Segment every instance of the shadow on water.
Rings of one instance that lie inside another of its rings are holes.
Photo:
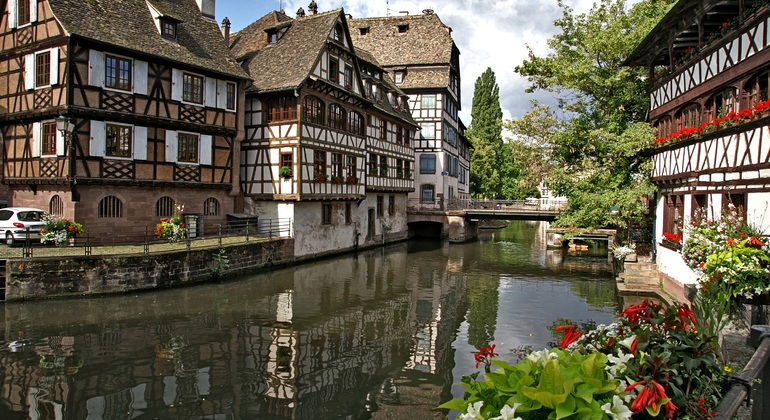
[[[115,419],[127,418],[180,419],[192,418],[247,419],[295,418],[300,419],[434,418],[433,407],[455,395],[459,376],[474,371],[472,347],[492,339],[504,350],[518,343],[540,344],[548,331],[540,328],[553,317],[610,316],[612,305],[606,306],[607,282],[592,274],[550,265],[536,237],[542,228],[518,224],[477,242],[460,245],[421,240],[297,266],[223,283],[119,296],[4,304],[0,309],[2,320],[0,347],[0,419],[32,418]]]

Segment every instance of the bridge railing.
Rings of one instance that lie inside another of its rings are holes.
[[[408,211],[438,211],[461,210],[504,210],[530,212],[551,211],[561,211],[565,209],[567,205],[566,201],[559,200],[539,199],[517,200],[465,199],[442,199],[431,201],[423,201],[420,199],[410,199],[408,203]]]

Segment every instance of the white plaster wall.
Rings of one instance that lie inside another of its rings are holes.
[[[355,244],[356,234],[360,232],[359,244],[362,244],[366,229],[362,230],[357,222],[359,216],[362,211],[362,207],[356,207],[355,203],[351,203],[351,209],[354,223],[345,224],[345,202],[339,201],[331,202],[332,210],[331,223],[327,225],[322,224],[322,202],[318,202],[298,202],[293,205],[294,213],[294,221],[295,255],[299,257],[336,250],[351,249]]]
[[[748,193],[746,214],[748,223],[761,229],[766,234],[770,233],[770,193],[765,192],[761,193]]]
[[[677,252],[664,247],[658,246],[657,249],[657,260],[658,270],[682,284],[693,284],[697,283],[698,276],[685,263],[681,255]]]

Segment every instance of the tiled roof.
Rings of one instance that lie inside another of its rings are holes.
[[[342,12],[342,8],[327,12],[298,18],[290,22],[285,34],[274,44],[268,43],[266,30],[278,26],[285,27],[284,13],[272,12],[238,32],[232,40],[232,51],[239,60],[245,58],[247,69],[253,80],[254,88],[263,91],[295,88],[299,86],[310,74],[334,25]]]
[[[213,20],[204,18],[194,0],[49,0],[50,6],[55,16],[69,35],[93,40],[149,55],[160,57],[197,68],[241,78],[249,77],[236,63],[229,51],[217,23]],[[177,40],[173,41],[162,39],[147,5],[148,2],[164,15],[181,21],[177,27]]]
[[[449,64],[452,58],[453,42],[451,35],[451,29],[442,23],[437,15],[431,14],[370,18],[350,19],[348,23],[352,39],[355,45],[373,53],[381,64],[386,67],[402,65],[414,65]],[[408,25],[408,30],[399,33],[399,26]],[[368,34],[360,35],[360,28],[368,28]]]
[[[401,89],[432,88],[446,88],[450,82],[450,70],[449,66],[444,66],[440,67],[431,67],[427,68],[413,67],[409,68],[404,78],[402,83],[398,85]]]

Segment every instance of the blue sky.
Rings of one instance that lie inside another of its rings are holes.
[[[524,93],[527,82],[513,71],[527,56],[526,45],[530,46],[538,55],[545,55],[547,51],[546,40],[554,34],[553,20],[561,16],[557,0],[324,0],[316,0],[320,13],[341,7],[355,18],[394,15],[404,12],[419,14],[426,9],[433,9],[445,24],[453,29],[452,36],[460,51],[462,102],[461,120],[468,126],[471,122],[470,114],[475,80],[489,67],[494,71],[500,88],[500,100],[504,118],[518,117],[530,109],[530,100],[534,99],[555,106],[555,98],[546,92]],[[311,0],[216,0],[216,14],[218,23],[228,16],[234,32],[239,30],[272,10],[278,10],[281,6],[289,16],[294,17],[299,6],[306,10]],[[588,12],[594,0],[563,0],[578,13]],[[629,5],[639,0],[630,0]]]

